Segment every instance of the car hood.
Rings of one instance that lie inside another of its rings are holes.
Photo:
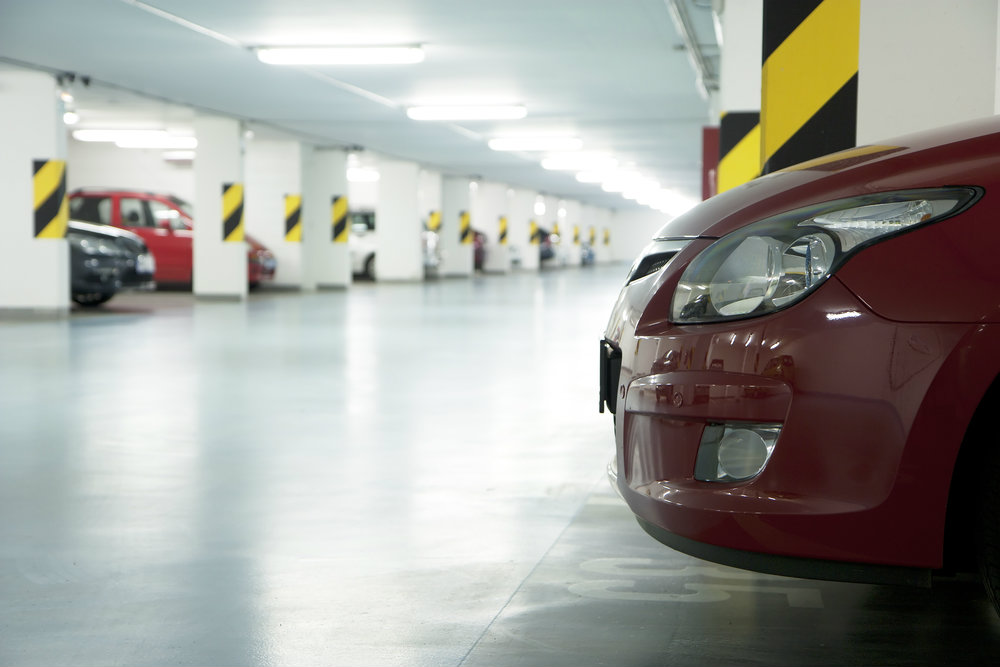
[[[790,167],[759,178],[708,199],[665,225],[654,235],[659,239],[698,237],[717,238],[761,219],[804,206],[853,196],[911,188],[973,185],[980,184],[985,166],[995,168],[1000,159],[1000,117],[990,117],[944,128],[902,136],[836,153]]]

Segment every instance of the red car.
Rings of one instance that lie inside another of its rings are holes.
[[[663,227],[633,265],[601,341],[601,408],[614,412],[617,453],[608,472],[644,530],[668,546],[701,558],[756,571],[829,580],[930,585],[932,572],[979,570],[991,600],[1000,612],[1000,442],[991,423],[1000,410],[1000,118],[992,118],[849,150],[770,174],[710,199]]]
[[[69,193],[70,217],[76,220],[116,226],[136,233],[145,241],[156,261],[156,284],[190,284],[192,280],[193,257],[192,248],[192,208],[189,203],[172,195],[128,190],[87,188]],[[272,279],[276,268],[276,261],[272,252],[250,236],[246,235],[248,250],[248,283],[253,288],[263,281]]]

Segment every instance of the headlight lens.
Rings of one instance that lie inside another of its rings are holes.
[[[672,321],[681,324],[714,322],[764,315],[788,306],[802,299],[827,279],[854,253],[871,244],[919,225],[937,221],[963,210],[979,196],[980,190],[969,187],[927,189],[869,195],[831,202],[789,212],[747,226],[723,237],[701,252],[686,268],[675,291],[672,303]]]

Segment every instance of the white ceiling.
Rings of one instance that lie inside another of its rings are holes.
[[[546,171],[539,166],[540,154],[495,153],[485,144],[492,136],[534,133],[570,133],[582,138],[585,150],[607,152],[669,188],[700,200],[701,127],[709,122],[709,108],[665,0],[151,0],[0,0],[0,61],[76,74],[73,90],[84,126],[105,126],[126,118],[175,124],[190,122],[193,108],[238,117],[258,132],[277,132],[324,145],[355,146],[413,161],[446,174],[478,177],[611,208],[628,208],[636,205],[595,185],[578,183],[571,173]],[[251,46],[340,44],[422,44],[427,58],[418,65],[287,68],[258,62]],[[517,121],[448,124],[413,121],[405,116],[405,106],[463,100],[471,96],[527,106],[528,118]],[[696,37],[717,72],[717,54],[709,0],[682,0]],[[86,89],[80,82],[85,75],[92,81]]]

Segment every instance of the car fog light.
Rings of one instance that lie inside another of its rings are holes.
[[[753,477],[761,472],[771,456],[781,428],[780,424],[735,423],[723,424],[714,423],[706,426],[699,448],[695,469],[695,478],[701,481],[724,482],[742,481]]]

